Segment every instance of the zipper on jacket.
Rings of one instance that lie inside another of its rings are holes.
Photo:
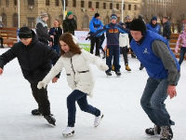
[[[72,62],[72,58],[70,59],[72,71],[74,72],[74,76],[76,72],[75,73],[74,67]]]

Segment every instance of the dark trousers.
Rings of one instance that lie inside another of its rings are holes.
[[[183,62],[185,53],[186,53],[186,47],[181,47],[179,61],[180,66],[182,62]]]
[[[95,44],[96,46],[95,55],[98,56],[100,55],[99,51],[100,45],[100,38],[98,37],[92,37],[91,40],[91,44],[90,53],[93,54],[94,48]]]
[[[3,43],[3,38],[1,36],[0,39],[1,44],[0,48],[4,48]]]
[[[124,64],[127,65],[128,65],[128,50],[127,46],[123,47],[120,47],[120,51],[123,56],[124,60]]]
[[[115,68],[115,71],[119,71],[121,66],[120,65],[119,63],[120,51],[119,45],[115,45],[111,46],[112,45],[108,46],[107,45],[106,56],[106,64],[108,65],[109,69],[108,71],[111,71],[112,67],[112,59],[114,56],[113,64]]]
[[[82,111],[87,112],[96,116],[99,116],[100,114],[100,110],[88,104],[87,99],[87,94],[84,93],[78,90],[74,90],[67,98],[67,102],[68,114],[68,126],[70,127],[74,127],[75,122],[76,110],[76,106],[75,104],[76,100],[79,106]]]
[[[48,99],[47,90],[47,88],[38,89],[37,87],[37,83],[31,83],[31,85],[32,93],[35,99],[38,104],[38,108],[40,112],[41,112],[43,116],[48,115],[52,114],[50,112],[50,103]]]

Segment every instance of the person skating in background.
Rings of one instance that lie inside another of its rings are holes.
[[[60,35],[61,37],[62,31],[62,30],[60,26],[60,21],[57,19],[55,19],[54,22],[54,27],[50,28],[49,35],[50,33],[50,35],[53,39],[52,49],[54,49],[58,54],[59,56],[60,54],[59,39]]]
[[[48,45],[52,45],[52,39],[49,34],[48,29],[47,21],[48,19],[48,14],[44,12],[40,14],[40,15],[36,20],[36,33],[38,37],[39,41],[40,41],[45,44]]]
[[[143,109],[145,111],[149,118],[154,124],[154,128],[149,128],[145,130],[146,134],[153,135],[160,134],[160,140],[171,140],[173,137],[173,133],[171,127],[174,123],[170,118],[170,116],[166,108],[164,103],[169,95],[171,99],[177,95],[176,88],[180,75],[180,67],[175,56],[171,50],[167,41],[167,40],[160,35],[146,29],[146,25],[142,20],[138,19],[134,19],[131,24],[130,29],[131,34],[133,38],[132,42],[130,44],[134,52],[139,60],[143,65],[145,67],[149,77],[142,95],[140,102]]]
[[[126,31],[122,26],[117,23],[117,16],[116,14],[112,14],[110,17],[110,20],[111,22],[103,27],[103,29],[97,31],[94,35],[97,36],[101,35],[105,32],[106,32],[107,44],[106,42],[107,47],[106,52],[106,64],[107,64],[109,68],[106,72],[106,75],[110,76],[113,74],[111,73],[112,67],[112,60],[114,56],[113,64],[114,68],[114,70],[117,76],[119,76],[121,75],[120,68],[120,59],[119,61],[120,56],[119,39],[119,34],[122,33],[126,33]]]
[[[186,51],[186,23],[184,23],[183,26],[184,27],[182,32],[180,33],[176,44],[175,51],[177,54],[180,46],[180,50],[179,63],[181,65],[184,59],[184,58]]]
[[[64,33],[68,32],[74,35],[75,33],[76,28],[77,30],[77,23],[75,19],[74,18],[73,12],[69,11],[66,16],[65,20],[63,20],[63,31]]]
[[[171,32],[171,25],[168,19],[169,18],[165,16],[165,18],[164,16],[162,20],[163,26],[163,37],[169,41],[170,40]]]
[[[131,71],[130,66],[129,68],[128,57],[128,52],[130,47],[128,34],[125,33],[125,34],[120,33],[119,37],[119,41],[120,51],[123,56],[124,60],[125,70],[130,71]],[[126,26],[125,23],[120,22],[120,24],[125,30]]]
[[[68,84],[71,88],[72,90],[71,94],[67,97],[68,119],[68,123],[66,129],[64,129],[62,133],[64,137],[72,136],[75,132],[76,107],[76,101],[79,106],[81,110],[94,115],[95,117],[94,123],[94,127],[98,126],[103,115],[100,110],[88,104],[87,100],[87,96],[92,96],[92,91],[94,86],[94,82],[92,72],[89,65],[91,63],[95,64],[99,69],[104,71],[108,69],[107,65],[98,57],[93,55],[90,53],[80,48],[76,39],[76,38],[69,33],[65,33],[59,38],[59,42],[61,47],[61,56],[57,62],[51,70],[43,80],[38,83],[38,88],[41,89],[46,87],[52,78],[64,68],[66,72]]]
[[[148,30],[150,30],[156,33],[161,34],[161,27],[157,22],[157,17],[155,16],[153,17],[152,17],[151,21],[146,25]]]
[[[20,42],[14,44],[13,47],[1,55],[0,56],[0,74],[4,73],[3,72],[3,69],[5,65],[15,58],[17,58],[22,71],[24,77],[30,84],[32,92],[32,94],[38,105],[38,109],[35,109],[30,112],[34,115],[43,115],[46,120],[51,124],[55,125],[55,118],[51,115],[50,108],[50,103],[48,99],[47,90],[47,88],[38,90],[40,89],[37,88],[38,81],[42,80],[49,71],[51,68],[51,61],[56,62],[59,58],[56,52],[54,51],[46,45],[40,42],[33,31],[27,27],[24,27],[20,28],[19,33]],[[54,76],[53,82],[56,82],[58,78]]]
[[[105,34],[103,34],[99,36],[93,36],[94,33],[103,28],[103,24],[101,20],[100,21],[100,17],[99,13],[95,13],[94,18],[93,16],[89,24],[90,33],[89,31],[89,33],[91,37],[90,38],[91,43],[90,52],[91,53],[93,54],[94,48],[94,46],[96,46],[95,53],[96,56],[100,56],[100,51],[99,53],[100,47],[101,36],[103,35]]]

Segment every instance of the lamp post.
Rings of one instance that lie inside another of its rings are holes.
[[[18,0],[18,28],[20,28],[20,0]]]
[[[63,11],[63,21],[65,18],[65,14],[66,4],[65,0],[60,0],[62,1]]]
[[[124,0],[122,0],[121,11],[122,16],[121,14],[122,18],[121,20],[123,23],[123,15],[124,9],[123,11],[124,5]]]

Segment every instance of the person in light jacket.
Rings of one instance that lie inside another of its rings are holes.
[[[82,49],[82,51],[80,48],[78,44],[77,45],[77,41],[73,35],[69,33],[64,33],[64,34],[60,36],[59,41],[61,48],[61,56],[55,65],[44,79],[38,83],[38,89],[45,88],[52,78],[64,68],[66,72],[68,84],[71,88],[72,89],[72,93],[67,97],[68,119],[68,124],[66,128],[62,133],[64,137],[72,136],[75,132],[74,126],[75,126],[76,107],[75,104],[77,100],[77,102],[81,110],[89,113],[95,115],[94,127],[98,126],[103,115],[100,110],[88,104],[87,100],[87,96],[92,96],[92,91],[94,86],[94,82],[91,70],[89,66],[90,62],[96,65],[99,69],[104,71],[108,69],[107,65],[103,62],[101,58],[97,57]]]

